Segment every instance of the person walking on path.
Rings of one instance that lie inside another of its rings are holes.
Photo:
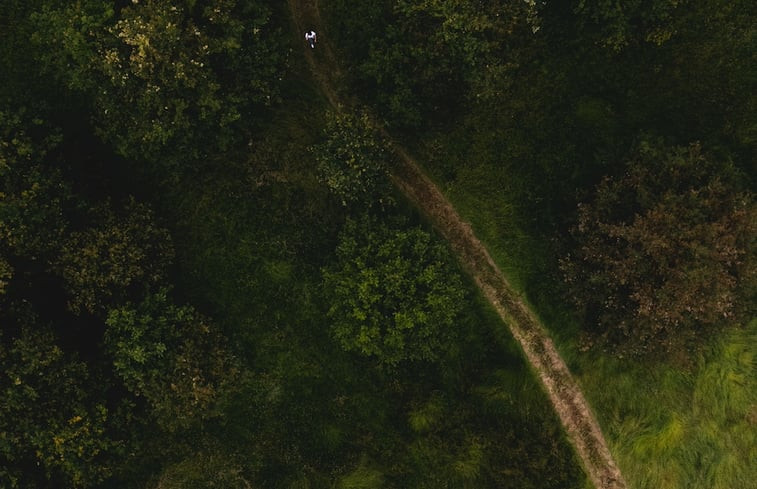
[[[316,33],[312,30],[309,31],[305,33],[305,38],[309,43],[311,48],[314,48],[317,41],[317,37]]]

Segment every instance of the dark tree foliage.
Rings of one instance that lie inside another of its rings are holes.
[[[103,481],[111,474],[114,455],[119,445],[107,432],[108,411],[104,400],[97,397],[99,389],[93,383],[88,367],[61,349],[51,329],[39,324],[34,317],[33,312],[28,312],[29,320],[16,337],[0,336],[0,485],[7,488],[72,487],[90,487]]]
[[[60,134],[56,132],[47,132],[42,120],[28,117],[21,111],[14,113],[0,111],[0,246],[2,253],[42,262],[50,257],[59,246],[67,223],[62,215],[64,205],[70,198],[70,190],[58,171],[43,163],[47,155],[60,141]],[[35,137],[36,132],[42,132],[42,137]]]
[[[313,149],[321,178],[336,197],[340,199],[344,206],[359,204],[368,205],[386,199],[389,193],[388,168],[388,160],[390,156],[380,135],[373,127],[367,115],[358,116],[329,114],[325,128],[326,140]]]
[[[275,29],[270,25],[270,10],[264,3],[252,0],[222,0],[184,1],[152,0],[134,1],[119,10],[104,2],[90,0],[62,6],[52,2],[34,16],[37,27],[36,41],[42,48],[44,66],[72,90],[82,92],[92,101],[92,116],[99,134],[123,156],[160,163],[179,163],[226,148],[239,137],[244,126],[253,123],[261,109],[276,102],[279,96],[278,83],[284,68],[285,54]]]
[[[235,374],[236,369],[233,358],[224,347],[222,338],[213,324],[190,306],[178,306],[169,301],[166,289],[147,296],[138,305],[128,304],[110,311],[106,324],[105,347],[113,359],[114,370],[127,388],[138,397],[146,400],[153,419],[162,427],[170,431],[184,429],[211,416],[220,393]]]
[[[4,294],[8,281],[13,274],[13,270],[11,266],[4,257],[0,257],[0,295]]]
[[[158,478],[156,486],[161,489],[244,489],[249,489],[254,486],[246,479],[242,468],[243,464],[230,455],[219,450],[197,452],[180,461],[165,468]]]
[[[644,143],[628,163],[623,176],[605,179],[598,187],[593,201],[580,205],[577,225],[573,231],[577,247],[562,263],[572,297],[577,304],[587,310],[598,337],[613,344],[619,344],[622,351],[641,352],[658,349],[668,350],[708,333],[739,318],[755,278],[753,254],[756,235],[757,211],[751,194],[739,190],[733,167],[713,160],[706,156],[698,145],[670,148],[657,144]]]
[[[581,487],[580,470],[515,347],[498,337],[499,324],[469,300],[444,248],[428,233],[385,216],[349,220],[338,237],[338,223],[386,199],[387,150],[365,115],[333,116],[311,160],[321,110],[307,76],[281,83],[289,54],[287,3],[264,0],[0,0],[0,486],[12,488],[105,487]],[[624,351],[666,350],[737,319],[754,289],[754,199],[729,163],[751,172],[755,151],[754,1],[580,0],[565,2],[534,0],[322,0],[324,38],[350,59],[340,64],[359,93],[392,126],[418,130],[396,134],[423,150],[425,131],[443,129],[432,143],[448,175],[475,182],[482,205],[505,191],[511,198],[489,222],[514,242],[537,227],[539,244],[561,242],[557,229],[570,219],[575,202],[592,192],[593,200],[581,206],[573,236],[577,247],[562,264],[576,300],[593,322],[592,335]],[[538,251],[530,264],[514,260],[540,282],[555,271]],[[670,145],[646,144],[625,160],[623,154],[640,133],[661,134]],[[119,176],[130,172],[167,175],[142,188]],[[332,207],[326,187],[345,205]],[[272,110],[285,92],[286,110]],[[302,118],[302,107],[319,117]],[[510,213],[520,215],[510,230]]]
[[[75,314],[84,310],[104,318],[107,308],[115,304],[120,304],[135,296],[139,297],[150,287],[160,283],[166,279],[166,269],[173,257],[173,249],[168,232],[156,224],[151,210],[143,204],[139,204],[132,198],[125,206],[120,216],[106,205],[95,211],[94,226],[80,231],[72,232],[62,245],[59,262],[57,267],[69,296],[68,306]]]
[[[364,39],[363,48],[351,54],[359,57],[351,61],[357,66],[356,81],[362,93],[374,100],[391,122],[405,126],[419,126],[424,119],[431,117],[438,119],[452,116],[470,94],[471,89],[476,95],[491,94],[494,90],[492,84],[502,80],[512,67],[513,60],[503,59],[503,51],[520,35],[530,34],[535,27],[536,3],[519,0],[496,0],[484,2],[462,2],[451,0],[420,2],[409,0],[395,0],[386,4],[383,9],[363,7],[376,22],[368,25],[343,22],[347,32],[339,33],[349,45],[355,45],[353,39]],[[334,18],[350,17],[352,8],[342,2],[334,2],[330,7]]]
[[[460,278],[450,264],[448,254],[442,245],[433,242],[431,236],[421,228],[397,229],[368,218],[348,220],[342,233],[337,251],[338,263],[324,271],[324,286],[330,305],[328,316],[333,320],[332,333],[343,349],[374,358],[381,364],[392,366],[410,360],[436,361],[456,337],[455,325],[464,295]]]
[[[65,175],[72,167],[60,159],[61,132],[22,111],[0,113],[0,382],[0,486],[13,488],[60,487],[92,487],[107,481],[117,473],[136,472],[128,466],[165,442],[147,434],[159,427],[166,433],[185,434],[200,421],[209,418],[227,377],[235,374],[234,362],[213,323],[189,306],[174,306],[163,292],[149,294],[166,286],[173,247],[167,230],[159,226],[150,207],[129,197],[121,207],[77,193]]]
[[[614,50],[622,50],[626,45],[642,42],[648,42],[656,44],[662,44],[671,38],[675,33],[675,16],[679,14],[679,9],[685,8],[686,0],[628,0],[620,2],[612,0],[577,0],[575,10],[582,16],[587,24],[594,24],[599,32],[598,41],[602,44]]]

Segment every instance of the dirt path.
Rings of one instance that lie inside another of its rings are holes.
[[[583,394],[544,328],[533,313],[512,288],[483,245],[475,236],[469,224],[464,222],[450,203],[404,149],[395,144],[392,148],[397,158],[391,177],[395,185],[423,212],[446,239],[457,256],[518,341],[532,367],[540,379],[589,477],[598,489],[625,489],[627,486],[612,456],[599,426]],[[306,57],[316,81],[334,109],[339,111],[356,104],[335,89],[340,86],[341,71],[323,31],[315,50],[307,49],[303,38]],[[304,34],[306,28],[323,29],[317,0],[288,0],[296,31]],[[388,142],[393,140],[386,133]]]

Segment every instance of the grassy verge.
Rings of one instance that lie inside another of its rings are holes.
[[[627,482],[637,489],[746,488],[757,479],[757,467],[751,462],[757,454],[757,383],[755,356],[757,352],[757,321],[715,339],[698,353],[692,365],[680,366],[673,362],[623,359],[592,352],[580,352],[577,347],[578,325],[555,291],[556,261],[548,244],[534,234],[536,216],[525,218],[529,213],[519,207],[518,196],[527,192],[508,170],[508,147],[484,132],[463,127],[413,142],[414,151],[434,179],[487,247],[495,260],[517,288],[531,301],[554,336],[563,355],[576,375],[598,417]]]
[[[580,362],[584,365],[581,379],[602,418],[627,478],[633,482],[632,487],[670,489],[684,488],[705,489],[747,488],[757,480],[757,469],[753,462],[757,456],[757,378],[756,371],[757,319],[743,328],[731,331],[714,341],[697,356],[695,366],[685,371],[666,364],[651,365],[640,362],[619,360],[611,357],[587,356]]]

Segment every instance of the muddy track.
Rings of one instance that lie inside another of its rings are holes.
[[[405,150],[392,142],[390,135],[382,130],[397,158],[391,173],[392,182],[420,209],[447,240],[455,254],[515,337],[536,374],[540,379],[589,478],[598,489],[625,489],[627,486],[612,456],[599,426],[580,388],[556,349],[549,335],[534,314],[514,290],[482,244],[475,236],[469,224],[464,222],[450,203]],[[319,33],[319,42],[313,51],[302,40],[305,56],[320,90],[335,110],[342,111],[356,106],[355,100],[339,92],[341,71],[324,33],[317,0],[288,0],[296,33],[302,36],[306,29],[313,28]]]

